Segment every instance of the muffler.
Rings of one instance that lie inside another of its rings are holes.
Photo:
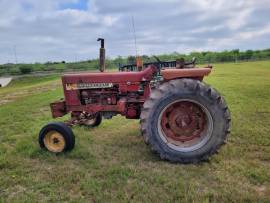
[[[100,53],[99,58],[99,66],[100,72],[104,72],[105,70],[105,54],[104,41],[106,41],[102,38],[98,38],[97,41],[101,41]]]

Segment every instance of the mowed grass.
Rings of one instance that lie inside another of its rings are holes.
[[[0,89],[0,101],[4,98],[9,98],[9,94],[17,95],[0,106],[0,202],[32,202],[45,201],[58,202],[62,201],[81,202],[270,202],[270,61],[261,62],[221,64],[215,65],[213,72],[205,81],[221,92],[224,96],[230,108],[232,116],[232,131],[226,144],[221,149],[219,153],[211,157],[209,161],[195,165],[172,164],[161,160],[144,143],[140,133],[138,120],[128,120],[123,117],[118,116],[110,120],[105,120],[98,128],[92,129],[77,127],[73,128],[76,138],[75,149],[69,153],[59,155],[55,155],[40,149],[37,141],[39,130],[47,123],[53,120],[50,114],[49,103],[63,97],[59,77],[31,78],[16,82],[9,87]],[[18,94],[25,89],[30,90],[23,94]],[[69,117],[65,117],[57,120],[64,120]]]

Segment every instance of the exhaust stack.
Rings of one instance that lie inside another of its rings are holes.
[[[100,53],[99,58],[99,66],[100,72],[104,72],[105,70],[105,54],[104,41],[106,41],[102,38],[98,38],[97,41],[101,41]]]

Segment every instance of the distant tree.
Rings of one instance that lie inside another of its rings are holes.
[[[136,62],[136,57],[134,56],[128,56],[127,61],[128,64],[135,64]]]
[[[151,58],[147,55],[143,55],[141,56],[143,63],[148,63],[150,59]]]
[[[27,74],[31,73],[33,69],[32,70],[32,65],[28,64],[24,64],[19,66],[19,71],[20,69],[21,74]]]
[[[232,51],[234,55],[235,61],[236,62],[237,62],[240,50],[239,52],[239,49],[235,49],[233,50]]]
[[[248,50],[245,52],[246,58],[247,60],[251,59],[253,54],[253,51],[252,50]]]
[[[119,56],[113,60],[114,65],[117,66],[122,65],[126,63],[126,59],[120,56]]]

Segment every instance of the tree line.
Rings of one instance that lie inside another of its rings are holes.
[[[217,52],[209,51],[196,52],[192,52],[188,54],[183,54],[175,52],[168,54],[161,54],[156,56],[162,61],[171,61],[182,58],[186,61],[191,61],[193,57],[197,57],[197,63],[202,64],[217,63],[234,62],[247,61],[266,60],[270,60],[270,49],[258,50],[251,50],[241,51],[238,49],[233,49],[235,50]],[[91,60],[83,61],[71,63],[66,63],[65,61],[57,62],[48,62],[43,64],[39,63],[31,64],[6,64],[0,65],[0,75],[10,75],[27,74],[33,72],[40,71],[49,72],[47,71],[58,72],[62,72],[68,70],[74,71],[79,70],[94,70],[98,68],[99,64],[99,59],[93,59]],[[125,57],[119,56],[113,59],[107,58],[106,61],[106,69],[113,69],[117,68],[122,65],[131,64],[135,64],[136,56],[129,56]],[[155,56],[142,55],[141,57],[144,63],[156,62]]]
[[[270,59],[270,49],[258,50],[251,50],[241,51],[238,49],[234,49],[234,50],[218,52],[207,51],[199,52],[192,52],[189,54],[183,54],[176,52],[174,52],[170,54],[166,54],[158,55],[158,58],[162,61],[168,61],[183,58],[187,61],[191,61],[193,57],[197,57],[197,63],[201,64],[214,63],[236,62],[241,61],[249,61],[262,60],[266,60]],[[130,57],[127,57],[127,61],[121,57],[119,57],[113,60],[118,60],[122,62],[133,63],[134,63],[136,57],[132,56],[128,56]],[[144,62],[154,61],[155,60],[153,56],[151,56],[143,55],[142,57]]]

